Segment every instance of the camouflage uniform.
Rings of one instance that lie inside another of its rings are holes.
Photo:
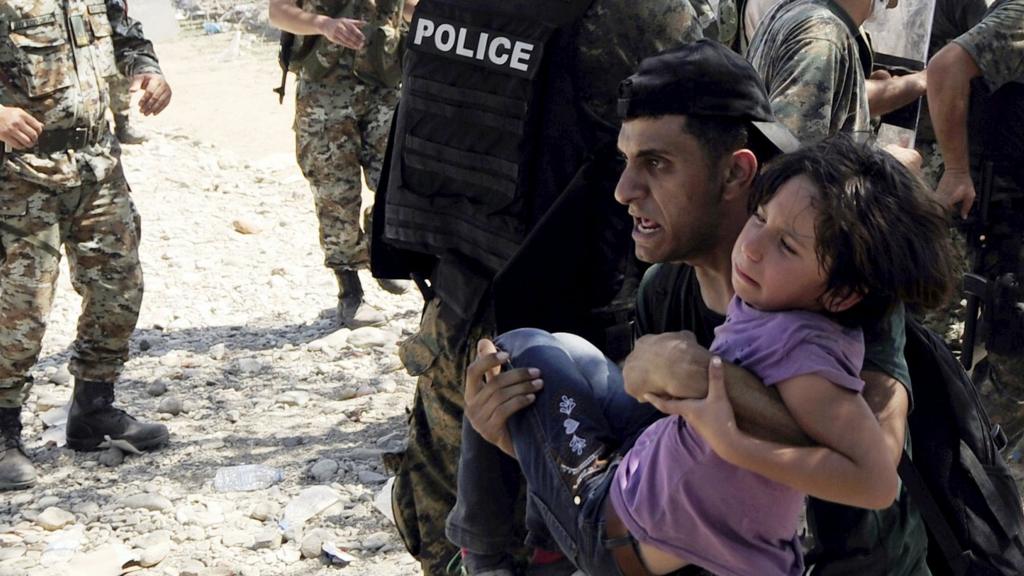
[[[459,459],[463,410],[463,380],[466,367],[475,356],[475,343],[479,338],[493,336],[493,323],[486,319],[466,319],[437,297],[426,304],[418,333],[401,344],[400,356],[409,373],[418,377],[414,406],[409,418],[409,442],[405,453],[390,456],[387,464],[397,475],[393,493],[393,504],[399,530],[409,550],[420,560],[424,573],[430,576],[445,574],[447,565],[457,550],[445,537],[445,520],[456,501],[456,476]],[[691,4],[672,0],[651,0],[641,3],[630,0],[595,0],[581,21],[579,35],[578,77],[584,102],[597,117],[611,124],[618,124],[616,108],[618,83],[633,72],[640,59],[676,45],[701,39],[702,33]]]
[[[979,23],[953,41],[968,53],[980,69],[985,86],[994,94],[1013,82],[1017,90],[1024,81],[1024,0],[1003,0],[996,2]],[[994,420],[1002,425],[1010,438],[1017,441],[1024,437],[1024,353],[997,353],[988,351],[987,366],[994,378],[982,379],[981,390],[987,409]],[[1021,220],[1001,222],[1003,215],[993,214],[992,234],[998,247],[992,251],[988,268],[994,272],[989,277],[1008,272],[1015,274],[1018,279],[1024,278],[1024,231],[1021,227]],[[993,189],[1008,191],[1018,200],[1024,193],[1020,174],[1015,180],[1007,175],[996,173]],[[997,331],[1006,327],[999,324],[1007,319],[996,318],[990,330]],[[977,142],[971,141],[972,165],[978,150]],[[1016,118],[1024,117],[1024,113],[1017,107]],[[1012,105],[1021,108],[1024,104],[1018,100]],[[974,178],[976,186],[979,182],[976,172]],[[1000,226],[1005,229],[1001,234]]]
[[[65,3],[13,0],[0,4],[0,18],[6,29],[0,43],[1,105],[25,109],[45,125],[40,146],[32,150],[7,152],[0,181],[0,408],[21,407],[28,393],[27,372],[38,357],[57,278],[61,244],[68,255],[73,285],[84,299],[69,370],[80,380],[113,382],[128,356],[128,341],[137,320],[143,289],[141,268],[138,259],[139,221],[119,163],[119,149],[104,118],[108,106],[107,79],[120,70],[128,75],[160,71],[150,43],[143,38],[140,27],[125,16],[123,2],[116,0],[69,0]],[[75,149],[69,144],[60,145],[73,129],[78,131]]]
[[[360,225],[362,174],[364,169],[367,184],[372,190],[379,178],[392,115],[398,98],[398,90],[364,82],[353,75],[354,51],[321,38],[299,75],[296,100],[295,132],[297,161],[312,189],[320,228],[320,242],[325,254],[325,266],[335,270],[354,270],[368,265],[367,243]],[[378,18],[372,0],[317,0],[303,5],[304,10],[333,17],[341,16],[372,21]]]
[[[108,79],[110,106],[111,111],[115,116],[128,116],[130,113],[130,105],[131,97],[130,93],[131,79],[119,74]]]
[[[838,132],[867,135],[871,129],[865,82],[866,74],[862,59],[871,57],[857,27],[843,9],[830,0],[784,0],[770,10],[761,23],[751,41],[746,56],[765,81],[774,113],[804,144],[814,143]]]

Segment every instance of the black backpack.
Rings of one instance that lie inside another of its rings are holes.
[[[923,517],[929,533],[928,564],[935,576],[1019,576],[1024,574],[1024,514],[1016,485],[999,451],[1005,444],[1005,435],[990,423],[975,385],[940,337],[909,317],[907,321],[905,354],[914,387],[914,409],[908,417],[914,457],[904,453],[899,466],[899,474]]]

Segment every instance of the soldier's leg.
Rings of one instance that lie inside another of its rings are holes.
[[[145,141],[145,135],[131,124],[130,104],[131,105],[129,89],[131,85],[131,79],[118,74],[107,78],[110,102],[110,108],[114,118],[114,134],[122,144],[138,144]]]
[[[39,355],[49,313],[52,306],[60,259],[60,210],[57,195],[52,191],[9,176],[0,179],[0,489],[17,489],[32,485],[35,480],[35,471],[27,457],[21,442],[20,412],[31,384],[27,374]]]
[[[364,172],[366,184],[372,192],[376,190],[380,177],[392,119],[398,98],[398,91],[393,89],[364,86],[365,90],[361,94],[360,127],[362,135],[362,145],[360,151],[359,160]],[[378,278],[377,282],[385,290],[394,294],[402,294],[411,287],[411,281]],[[372,204],[364,212],[364,229],[367,233],[368,245],[372,228]]]
[[[446,574],[446,567],[458,550],[445,536],[445,520],[456,501],[456,479],[460,450],[463,403],[462,384],[464,371],[469,361],[477,339],[485,333],[482,326],[470,326],[436,298],[427,304],[418,333],[401,344],[400,357],[410,375],[419,376],[412,414],[409,418],[409,446],[396,464],[396,478],[393,490],[393,502],[397,525],[410,553],[420,561],[425,575],[440,576]]]
[[[359,225],[361,202],[361,170],[358,158],[361,137],[354,107],[353,82],[325,84],[300,81],[297,90],[295,130],[298,162],[312,189],[319,224],[321,245],[325,254],[325,265],[335,271],[339,285],[339,320],[350,327],[384,323],[384,318],[380,313],[363,303],[363,293],[356,270],[367,267],[368,253],[365,236]]]
[[[140,449],[154,448],[167,440],[167,429],[163,425],[142,423],[113,407],[113,385],[128,358],[130,337],[137,322],[143,295],[143,276],[138,254],[140,222],[122,172],[119,168],[105,183],[83,183],[77,204],[66,206],[72,214],[65,242],[74,289],[82,296],[82,310],[69,368],[76,380],[73,400],[69,413],[67,435],[69,447],[79,450],[95,449],[105,435],[126,440]]]

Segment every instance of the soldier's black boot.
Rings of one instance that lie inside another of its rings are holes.
[[[18,408],[0,408],[0,490],[12,490],[28,488],[36,483],[36,472],[32,463],[25,452],[21,437],[20,407]]]
[[[386,320],[382,313],[363,301],[363,290],[357,272],[353,270],[335,270],[339,288],[338,305],[338,320],[341,325],[354,329],[360,327],[382,325]]]
[[[130,118],[128,114],[114,114],[115,128],[115,137],[123,144],[127,144],[131,145],[143,143],[147,139],[143,132],[133,126],[130,122]]]
[[[139,422],[124,411],[113,406],[114,394],[112,383],[81,380],[76,379],[72,402],[69,410],[66,433],[68,446],[78,451],[87,451],[96,450],[105,437],[127,441],[140,451],[154,448],[166,442],[168,438],[168,429],[161,424]]]

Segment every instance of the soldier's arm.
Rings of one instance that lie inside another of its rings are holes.
[[[839,46],[824,35],[791,39],[777,61],[773,63],[772,72],[766,81],[770,102],[775,116],[803,143],[818,142],[838,130],[838,124],[833,130],[833,124],[841,121],[836,116],[836,104],[835,99],[838,80],[846,77],[846,67],[855,64],[846,60]]]
[[[938,52],[929,63],[931,81],[927,88],[929,110],[938,144],[945,164],[945,170],[936,192],[939,199],[950,209],[957,204],[961,204],[961,213],[965,218],[976,195],[969,173],[969,153],[967,133],[967,119],[972,79],[982,74],[979,67],[969,53],[956,43],[950,43]]]
[[[114,47],[115,57],[119,71],[127,77],[143,74],[162,74],[158,59],[156,55],[151,42],[144,37],[141,23],[130,18],[127,13],[127,6],[125,0],[107,0],[107,14],[113,30],[112,38]]]
[[[307,36],[321,35],[333,43],[357,50],[362,48],[365,41],[361,28],[365,25],[365,21],[346,18],[334,18],[305,11],[299,5],[297,0],[269,0],[269,19],[272,25],[283,31],[298,35]]]
[[[915,101],[926,93],[926,70],[914,73],[898,76],[890,76],[886,73],[885,77],[879,74],[873,74],[866,82],[869,110],[872,117],[879,117],[901,108]]]

